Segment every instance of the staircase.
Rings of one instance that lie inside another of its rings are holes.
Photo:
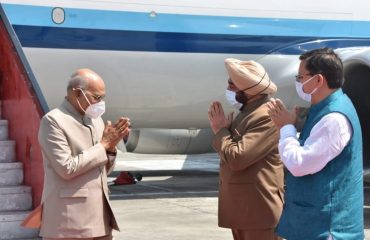
[[[16,239],[41,239],[38,237],[39,229],[29,229],[21,227],[20,224],[27,215],[32,210],[32,204],[31,187],[23,185],[23,166],[21,162],[16,162],[15,155],[15,141],[9,140],[8,137],[8,120],[1,120],[1,101],[0,104],[0,240],[7,239],[7,240]]]

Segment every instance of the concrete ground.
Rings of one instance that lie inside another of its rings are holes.
[[[146,155],[126,153],[119,156],[115,170],[110,176],[111,181],[122,171],[127,170],[133,173],[141,173],[143,177],[142,181],[132,185],[109,186],[111,191],[110,197],[112,205],[121,227],[121,232],[114,232],[115,239],[165,240],[176,239],[182,240],[205,239],[231,239],[230,230],[217,227],[217,203],[218,161],[215,154],[189,155]]]
[[[110,176],[110,181],[114,180],[120,171],[128,170],[135,174],[140,172],[143,176],[142,181],[132,185],[110,185],[111,192],[110,196],[113,209],[118,219],[122,232],[113,232],[116,240],[134,239],[145,240],[203,240],[223,240],[232,239],[230,230],[217,227],[217,195],[218,173],[218,160],[216,154],[195,155],[191,156],[179,155],[141,155],[124,153],[120,155],[114,172]],[[364,188],[365,196],[365,204],[364,208],[365,218],[365,229],[366,239],[370,239],[370,183],[366,183]]]
[[[110,186],[111,192],[111,201],[112,205],[121,227],[121,232],[115,232],[114,235],[117,240],[126,239],[149,239],[154,240],[177,239],[185,240],[196,239],[230,239],[231,233],[226,229],[219,228],[217,225],[217,177],[216,173],[199,172],[181,172],[157,171],[156,173],[142,172],[144,176],[141,182],[131,185]]]

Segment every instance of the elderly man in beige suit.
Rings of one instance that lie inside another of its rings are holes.
[[[221,158],[220,163],[219,204],[219,227],[231,228],[234,240],[271,240],[279,239],[274,232],[282,211],[283,201],[283,166],[278,153],[278,132],[268,114],[267,102],[269,101],[269,96],[276,92],[277,87],[270,79],[263,66],[253,61],[242,61],[235,59],[225,59],[225,65],[230,78],[227,93],[228,99],[231,104],[240,108],[240,112],[234,120],[232,114],[225,116],[222,106],[219,102],[212,102],[208,114],[211,127],[214,133],[213,146]],[[235,104],[235,100],[241,104]]]
[[[72,76],[67,88],[67,96],[61,106],[49,112],[42,118],[39,131],[39,141],[42,149],[45,175],[42,202],[43,207],[40,234],[44,239],[112,239],[112,229],[120,230],[118,226],[109,202],[108,195],[107,174],[113,169],[116,153],[116,146],[119,141],[128,136],[130,123],[128,118],[123,117],[113,124],[109,120],[105,126],[101,116],[105,110],[105,104],[103,100],[105,93],[105,86],[102,78],[92,70],[86,69],[79,69]]]

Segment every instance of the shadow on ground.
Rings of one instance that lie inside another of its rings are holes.
[[[136,184],[122,185],[114,185],[112,181],[109,186],[110,192],[110,197],[112,200],[119,199],[127,199],[170,198],[201,197],[218,197],[218,173],[201,171],[169,171],[153,172],[147,171],[149,172],[130,172],[134,176],[139,173],[142,175],[142,181],[137,182]],[[116,178],[120,172],[112,172],[109,177],[112,179]]]

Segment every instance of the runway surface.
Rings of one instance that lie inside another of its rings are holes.
[[[134,175],[140,172],[143,176],[142,181],[129,185],[110,185],[110,196],[113,209],[118,219],[122,232],[114,232],[115,239],[166,240],[176,239],[180,240],[207,239],[217,240],[232,239],[230,230],[217,227],[218,159],[217,154],[185,155],[146,155],[127,153],[119,154],[115,171],[109,176],[110,184],[121,171],[131,171]],[[365,183],[364,191],[365,197],[364,213],[365,217],[365,231],[366,239],[370,240],[370,183]]]

